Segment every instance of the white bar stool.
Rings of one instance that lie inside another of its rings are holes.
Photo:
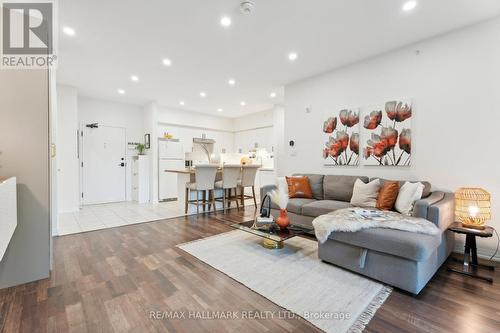
[[[187,214],[189,204],[196,205],[197,209],[197,214],[199,214],[199,206],[201,205],[205,206],[208,202],[210,210],[210,204],[213,204],[214,212],[216,212],[215,204],[214,195],[210,195],[210,191],[214,191],[214,185],[216,177],[218,166],[215,165],[205,164],[195,166],[195,182],[186,183],[186,190],[185,213]],[[196,200],[190,200],[190,195],[191,191],[196,191]],[[199,192],[203,192],[203,200],[200,204],[199,197]],[[209,194],[209,200],[207,203],[205,200],[205,194],[208,190]]]
[[[227,164],[223,166],[222,180],[215,182],[215,189],[223,189],[223,196],[215,199],[217,201],[222,201],[223,205],[223,210],[225,214],[226,211],[226,204],[227,202],[229,207],[231,201],[236,201],[237,208],[239,211],[239,199],[237,193],[238,180],[240,176],[241,169],[241,165],[237,164]],[[234,195],[231,193],[234,189]]]
[[[253,199],[255,207],[257,208],[257,204],[255,194],[255,181],[257,170],[262,166],[258,165],[243,165],[242,167],[241,178],[238,182],[238,187],[240,191],[240,195],[241,205],[244,206],[244,199]],[[243,194],[246,187],[252,187],[252,196]]]

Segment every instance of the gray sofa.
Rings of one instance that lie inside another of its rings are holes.
[[[425,186],[423,198],[415,203],[413,216],[424,218],[434,223],[442,232],[435,236],[381,228],[368,229],[357,232],[343,232],[333,233],[324,244],[319,243],[319,258],[325,261],[394,286],[417,295],[421,291],[450,254],[454,246],[454,235],[446,229],[454,221],[454,194],[441,192],[431,192],[431,185],[426,182],[422,182]],[[369,181],[368,177],[358,176],[320,175],[316,174],[294,174],[308,176],[313,194],[314,199],[290,199],[287,209],[292,225],[301,227],[313,233],[312,221],[316,217],[343,208],[351,207],[350,202],[352,194],[354,183],[358,178],[365,182]],[[262,197],[276,186],[266,186],[260,189]],[[274,217],[279,215],[278,207],[273,204],[271,211]]]

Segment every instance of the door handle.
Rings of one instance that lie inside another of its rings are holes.
[[[123,162],[119,164],[119,166],[124,167],[125,165],[125,163]]]

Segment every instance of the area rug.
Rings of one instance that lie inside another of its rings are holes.
[[[260,244],[260,237],[238,230],[179,245],[181,249],[239,282],[278,305],[305,319],[323,331],[335,333],[352,332],[362,332],[377,310],[384,302],[392,291],[390,287],[319,260],[317,256],[318,245],[316,241],[299,237],[295,237],[286,241],[284,249],[272,250],[263,248]]]

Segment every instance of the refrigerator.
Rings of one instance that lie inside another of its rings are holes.
[[[164,170],[181,170],[185,168],[185,160],[184,162],[185,154],[182,144],[179,140],[171,139],[159,139],[158,150],[158,161],[159,165],[158,174],[158,197],[160,201],[176,200],[178,197],[178,177],[176,173],[165,172]]]

